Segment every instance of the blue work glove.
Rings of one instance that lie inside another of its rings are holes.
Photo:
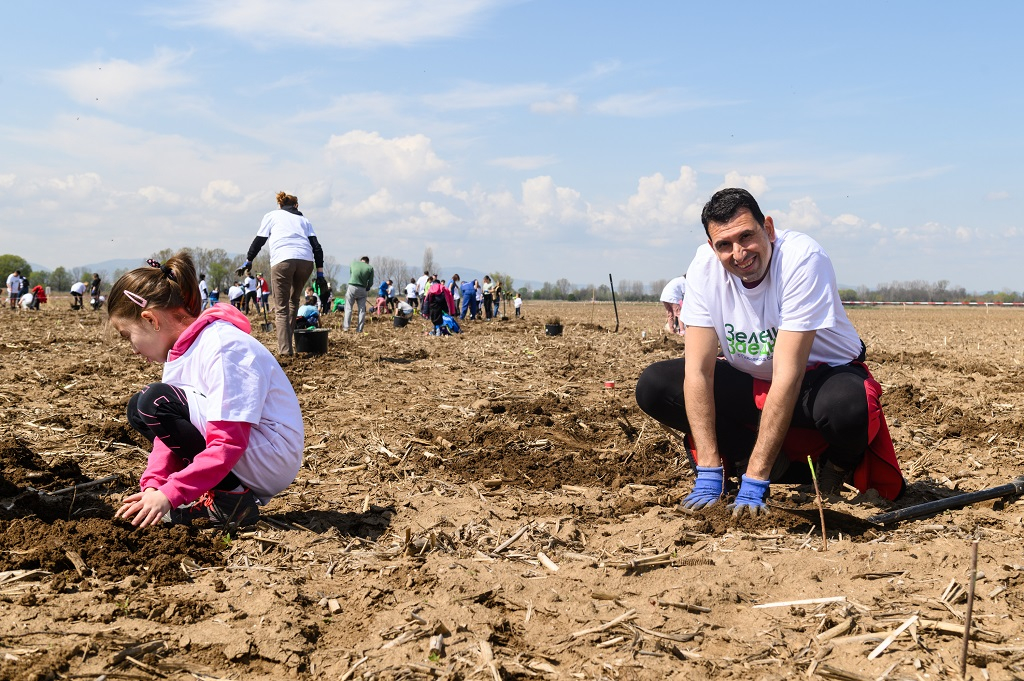
[[[235,270],[236,276],[241,276],[243,272],[250,269],[252,263],[247,259],[242,266]]]
[[[681,507],[686,510],[697,510],[712,505],[722,497],[724,490],[724,470],[722,466],[716,467],[706,467],[696,466],[697,476],[693,491],[682,502]]]
[[[768,514],[770,511],[766,503],[769,491],[770,481],[754,479],[743,475],[741,479],[741,485],[735,501],[727,507],[733,511],[733,517],[739,517],[748,512],[754,518],[760,514]]]

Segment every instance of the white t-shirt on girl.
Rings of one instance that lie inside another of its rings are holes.
[[[417,287],[415,283],[409,283],[406,287],[406,292],[407,298],[417,298]]]
[[[687,289],[681,316],[686,326],[715,328],[726,360],[734,367],[759,379],[771,380],[775,341],[779,331],[816,331],[808,363],[825,363],[834,366],[850,363],[861,353],[861,339],[846,315],[839,297],[834,268],[826,253],[809,235],[788,230],[776,230],[776,240],[766,276],[755,288],[746,289],[740,279],[726,270],[708,243],[700,245],[687,272]]]
[[[190,388],[205,397],[205,402],[189,398],[190,420],[203,434],[209,421],[232,421],[252,423],[248,446],[245,453],[232,470],[264,504],[293,482],[300,468],[304,446],[304,428],[300,408],[291,384],[278,363],[266,348],[248,334],[226,321],[215,321],[205,328],[182,356],[164,364],[162,381],[171,385]]]
[[[270,262],[272,266],[286,260],[294,259],[305,260],[312,262],[314,258],[312,247],[309,241],[309,236],[316,236],[311,223],[303,216],[297,215],[286,210],[278,209],[266,214],[257,233],[258,237],[268,237]]]

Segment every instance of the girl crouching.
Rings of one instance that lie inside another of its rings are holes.
[[[304,431],[299,404],[291,384],[273,355],[249,334],[251,326],[245,315],[229,305],[218,304],[200,312],[202,303],[193,262],[187,254],[179,253],[162,265],[155,261],[122,276],[111,289],[107,303],[110,323],[130,344],[134,353],[164,365],[162,382],[151,384],[129,399],[128,422],[154,444],[139,485],[142,491],[128,496],[114,516],[130,519],[134,526],[146,527],[162,521],[187,525],[198,519],[229,528],[256,524],[259,516],[258,504],[264,504],[294,481],[302,461]]]

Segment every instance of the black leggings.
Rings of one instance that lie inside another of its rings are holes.
[[[829,446],[821,457],[848,471],[856,468],[863,458],[868,444],[869,417],[865,381],[869,375],[861,364],[849,364],[833,367],[823,365],[807,371],[804,377],[790,426],[817,430]],[[724,360],[717,360],[714,371],[714,397],[718,445],[721,455],[730,465],[747,460],[753,448],[761,414],[754,401],[752,377],[732,367]],[[685,359],[672,359],[651,364],[641,375],[636,386],[636,401],[642,410],[657,421],[677,430],[689,433],[683,394]],[[803,473],[793,471],[802,479]]]
[[[152,442],[158,438],[187,465],[200,453],[206,449],[205,435],[190,422],[188,401],[184,392],[171,385],[157,382],[147,386],[130,398],[126,415],[131,426]],[[213,487],[220,490],[233,490],[243,483],[230,471],[225,478]]]

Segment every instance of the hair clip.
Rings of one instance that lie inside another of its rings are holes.
[[[154,259],[147,259],[146,263],[152,267],[160,269],[162,273],[166,278],[177,281],[176,276],[171,268],[165,264],[162,264],[158,261]]]
[[[136,304],[141,308],[145,308],[148,303],[147,299],[142,297],[137,294],[127,290],[123,290],[123,294]]]

